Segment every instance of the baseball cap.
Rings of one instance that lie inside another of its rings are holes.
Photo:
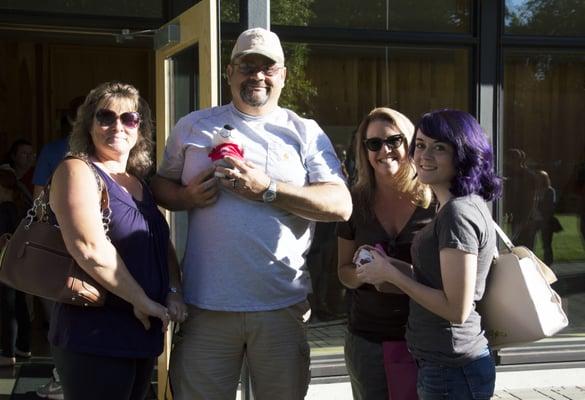
[[[246,54],[260,54],[274,61],[279,64],[284,64],[284,53],[278,36],[272,32],[262,28],[252,28],[241,33],[236,42],[231,54],[231,60]]]

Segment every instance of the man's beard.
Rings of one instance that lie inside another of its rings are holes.
[[[252,107],[259,107],[264,105],[268,102],[271,89],[268,85],[265,88],[266,91],[264,95],[255,94],[254,89],[250,86],[254,85],[250,82],[244,82],[241,86],[240,95],[244,103]]]

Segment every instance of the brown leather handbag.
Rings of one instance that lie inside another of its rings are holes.
[[[53,301],[75,305],[98,307],[104,304],[107,291],[102,287],[77,264],[67,250],[59,227],[50,221],[49,195],[50,185],[47,185],[12,235],[2,248],[0,263],[0,281],[5,284],[23,292],[48,299]],[[107,189],[92,164],[88,162],[94,173],[101,195],[101,207],[105,232],[108,233],[110,209]]]

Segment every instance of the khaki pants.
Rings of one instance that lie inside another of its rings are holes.
[[[302,400],[306,394],[310,378],[309,366],[310,362],[310,352],[306,334],[306,324],[303,320],[303,316],[309,307],[307,301],[280,310],[253,312],[227,312],[204,310],[190,305],[188,320],[183,323],[180,330],[175,336],[170,365],[170,377],[175,400],[193,400],[197,399],[214,400],[235,400],[244,353],[247,358],[254,396],[258,400]]]

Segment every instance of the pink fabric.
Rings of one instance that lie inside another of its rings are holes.
[[[416,387],[417,379],[417,367],[415,362],[408,350],[405,341],[388,341],[383,343],[384,363],[388,387],[389,396],[389,400],[418,400]]]
[[[212,161],[216,161],[222,159],[227,156],[230,156],[237,159],[243,159],[243,150],[241,146],[235,143],[231,142],[226,142],[228,143],[223,143],[218,145],[214,147],[208,155]]]

